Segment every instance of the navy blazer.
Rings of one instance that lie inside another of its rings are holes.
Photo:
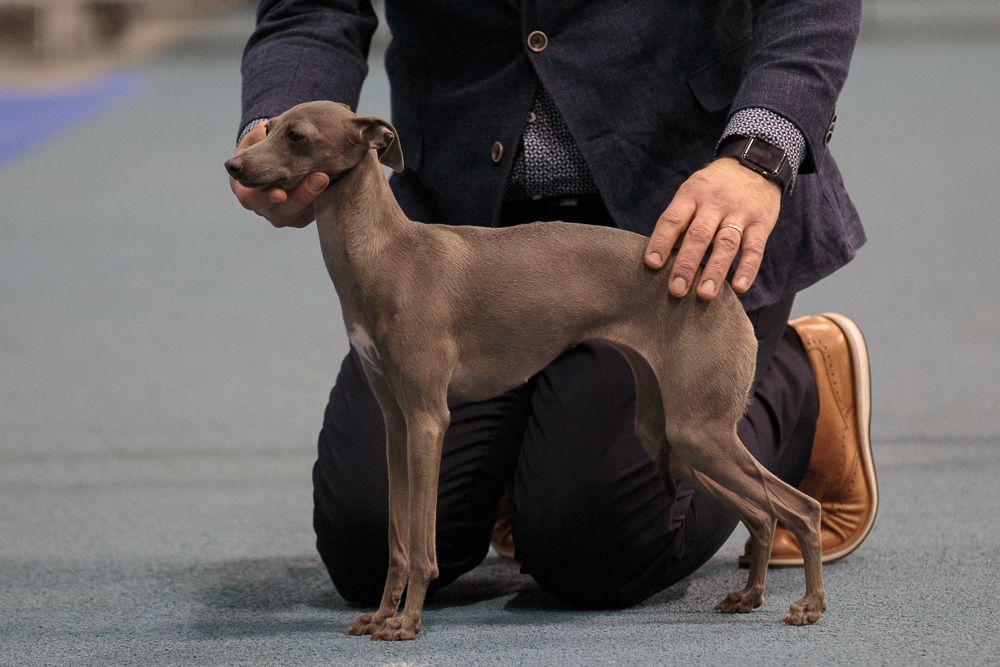
[[[860,24],[860,0],[633,0],[627,3],[608,0],[386,0],[387,19],[393,36],[384,59],[391,86],[392,120],[401,138],[407,170],[392,177],[392,186],[405,212],[413,219],[450,224],[497,225],[504,190],[528,110],[540,84],[549,92],[583,154],[612,218],[619,227],[648,235],[680,183],[711,158],[730,113],[745,107],[766,107],[795,123],[807,141],[807,156],[793,192],[784,197],[779,221],[769,240],[758,280],[742,300],[748,309],[760,307],[806,287],[850,261],[866,237],[827,146],[838,95],[845,80]],[[255,118],[273,116],[302,101],[327,98],[356,106],[367,67],[367,51],[377,22],[369,0],[263,0],[243,58],[243,124]],[[539,53],[527,48],[527,35],[536,29],[546,33],[549,45]],[[495,141],[506,147],[498,163],[490,156]]]

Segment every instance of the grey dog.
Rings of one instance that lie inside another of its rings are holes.
[[[726,285],[713,301],[667,296],[668,269],[653,271],[643,264],[644,236],[617,229],[549,221],[504,228],[426,224],[409,221],[394,198],[380,163],[401,172],[404,162],[396,130],[383,119],[357,116],[339,102],[308,102],[269,120],[265,139],[225,162],[228,173],[247,187],[292,187],[313,171],[327,172],[332,182],[314,205],[323,258],[338,294],[349,339],[359,355],[386,424],[389,485],[389,567],[379,610],[360,615],[347,632],[379,639],[412,639],[421,627],[421,613],[428,584],[438,575],[435,547],[435,516],[442,440],[449,423],[448,399],[483,400],[522,384],[566,350],[586,340],[604,340],[622,353],[633,371],[636,388],[635,432],[672,492],[675,475],[682,475],[737,510],[752,539],[751,567],[746,588],[728,594],[716,608],[726,613],[747,612],[761,605],[773,533],[778,520],[795,534],[804,553],[806,594],[790,606],[785,622],[798,625],[816,622],[826,607],[821,560],[819,503],[776,478],[754,459],[738,438],[736,427],[745,410],[754,373],[756,345],[753,329],[733,291]],[[405,589],[405,607],[396,614]]]

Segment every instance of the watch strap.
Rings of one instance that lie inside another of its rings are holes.
[[[745,166],[768,179],[773,180],[780,184],[782,192],[787,192],[792,182],[793,170],[786,153],[780,148],[758,137],[734,136],[725,141],[719,148],[717,152],[717,157],[732,157],[738,160]]]

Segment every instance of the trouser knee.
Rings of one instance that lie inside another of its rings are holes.
[[[370,503],[357,502],[347,507],[343,498],[331,499],[318,472],[314,469],[314,513],[313,520],[318,552],[338,593],[347,601],[355,604],[372,605],[379,603],[384,585],[388,564],[387,530],[387,512],[372,508]],[[316,469],[321,466],[321,462],[316,462]]]
[[[602,539],[611,533],[589,519],[593,509],[565,506],[557,510],[518,512],[515,518],[514,540],[523,572],[530,574],[543,589],[568,604],[582,608],[621,608],[633,605],[660,589],[648,586],[645,580],[651,558],[655,553],[632,553],[631,547]]]

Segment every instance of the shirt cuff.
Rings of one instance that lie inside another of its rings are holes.
[[[784,151],[791,167],[791,179],[789,191],[794,187],[795,178],[806,156],[806,143],[803,134],[793,123],[782,116],[765,108],[750,107],[739,110],[732,115],[715,149],[731,136],[759,137]]]
[[[258,125],[269,119],[261,117],[262,118],[256,118],[247,123],[240,132],[237,139],[237,147],[245,136]]]

